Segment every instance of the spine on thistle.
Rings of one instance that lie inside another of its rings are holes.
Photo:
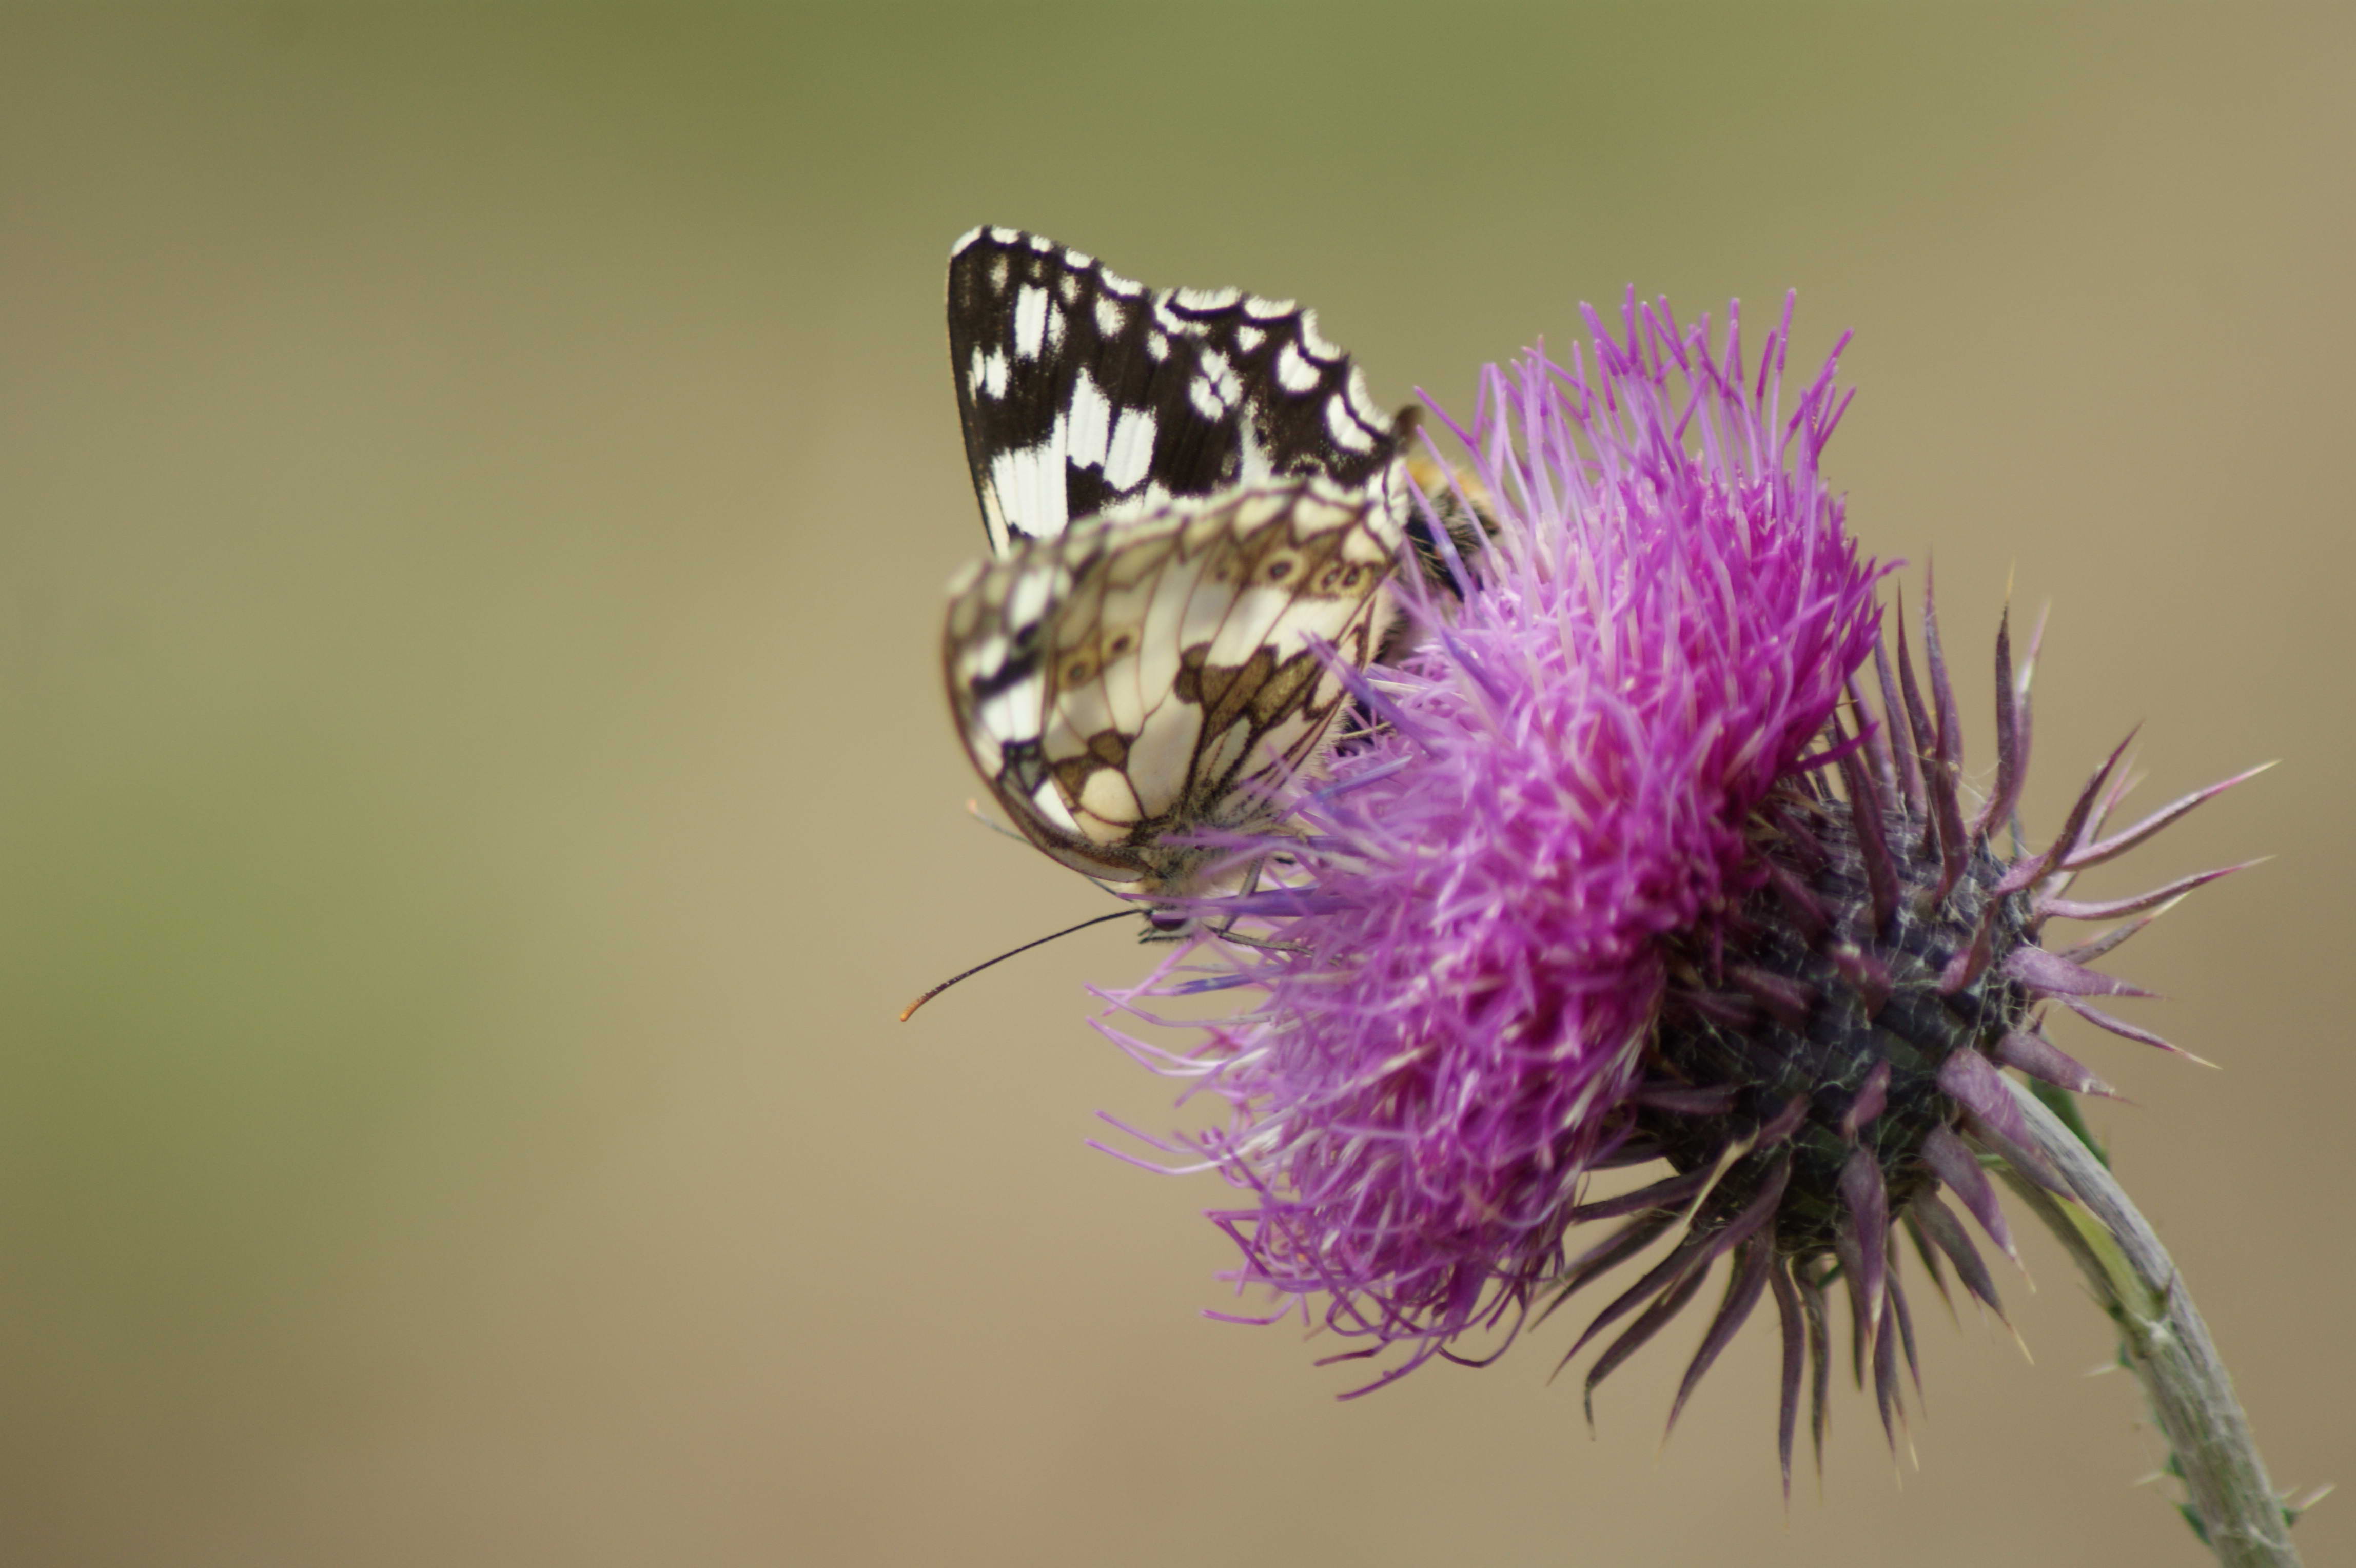
[[[1879,713],[1855,680],[1819,753],[1786,777],[1751,824],[1757,887],[1719,921],[1678,941],[1660,1023],[1615,1163],[1665,1158],[1674,1174],[1637,1192],[1575,1212],[1628,1216],[1621,1230],[1570,1263],[1548,1310],[1687,1218],[1687,1236],[1662,1262],[1598,1312],[1573,1351],[1636,1314],[1598,1356],[1585,1381],[1592,1389],[1687,1305],[1717,1257],[1733,1258],[1723,1298],[1690,1362],[1669,1419],[1762,1298],[1772,1295],[1783,1338],[1778,1444],[1786,1490],[1804,1383],[1820,1458],[1830,1359],[1827,1296],[1846,1295],[1852,1322],[1851,1370],[1861,1384],[1868,1369],[1887,1435],[1904,1419],[1899,1359],[1917,1382],[1914,1329],[1895,1244],[1901,1230],[1935,1289],[1947,1294],[1947,1273],[2001,1318],[1998,1289],[1956,1206],[2016,1262],[2011,1234],[1975,1148],[1997,1154],[2029,1178],[2066,1192],[2029,1140],[1997,1070],[2006,1067],[2072,1093],[2111,1096],[2110,1086],[2045,1037],[2041,1019],[2056,1004],[2141,1045],[2179,1047],[2094,1005],[2092,999],[2152,994],[2089,966],[2193,889],[2243,867],[2205,871],[2132,897],[2088,903],[2065,897],[2078,873],[2125,853],[2252,773],[2193,792],[2108,838],[2102,832],[2127,789],[2116,777],[2125,744],[2092,775],[2053,840],[2035,854],[2008,849],[2030,749],[2029,682],[2015,675],[2008,614],[1995,639],[1997,773],[1987,801],[1966,813],[1959,721],[1930,591],[1921,622],[1930,684],[1927,703],[1901,620],[1895,662],[1876,644]],[[2126,922],[2093,940],[2049,950],[2043,939],[2054,920]]]

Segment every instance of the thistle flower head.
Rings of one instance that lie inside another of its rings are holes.
[[[1903,654],[1877,719],[1853,680],[1879,647],[1879,567],[1857,551],[1818,461],[1846,403],[1829,364],[1786,400],[1789,308],[1751,369],[1732,310],[1722,338],[1630,298],[1613,332],[1590,312],[1591,345],[1562,366],[1537,352],[1486,375],[1460,467],[1496,524],[1487,549],[1462,560],[1433,532],[1463,595],[1447,609],[1402,589],[1426,633],[1419,650],[1355,687],[1369,728],[1301,790],[1258,891],[1204,911],[1260,922],[1262,947],[1201,940],[1116,1003],[1107,1031],[1166,1072],[1194,1078],[1226,1101],[1226,1124],[1161,1145],[1213,1165],[1249,1200],[1213,1215],[1240,1247],[1239,1284],[1266,1286],[1371,1354],[1400,1348],[1377,1387],[1481,1329],[1513,1327],[1660,1240],[1672,1246],[1587,1332],[1623,1325],[1590,1371],[1590,1388],[1677,1314],[1728,1256],[1727,1296],[1688,1371],[1686,1391],[1771,1288],[1787,1335],[1782,1430],[1786,1477],[1803,1359],[1813,1356],[1821,1420],[1826,1292],[1845,1282],[1887,1423],[1897,1407],[1895,1357],[1912,1338],[1888,1238],[1901,1224],[1992,1305],[1996,1287],[1936,1191],[1944,1183],[2008,1250],[2001,1217],[1965,1138],[2012,1155],[2000,1063],[2083,1090],[2101,1087],[2036,1032],[2034,1006],[2056,997],[2139,1039],[2086,999],[2127,989],[2037,943],[2046,919],[2132,914],[2148,905],[2074,906],[2061,897],[2068,875],[2144,838],[2170,814],[2104,841],[2097,825],[2118,794],[2100,775],[2049,850],[2013,861],[1989,836],[2011,819],[2027,763],[2028,703],[1999,639],[1998,772],[1990,800],[1967,814],[1960,789],[1960,730],[1932,621],[1930,701]],[[1248,1008],[1201,1024],[1188,1053],[1162,1054],[1123,1026],[1173,995],[1241,990]],[[1660,1159],[1669,1171],[1630,1195],[1588,1199],[1593,1172]],[[1621,1228],[1574,1258],[1573,1227],[1609,1218]]]
[[[1632,301],[1619,339],[1603,333],[1566,369],[1536,353],[1484,378],[1482,413],[1462,437],[1499,526],[1451,624],[1425,604],[1431,640],[1360,694],[1379,727],[1298,811],[1308,843],[1302,886],[1254,899],[1294,952],[1229,955],[1267,1000],[1251,1016],[1214,1026],[1202,1059],[1237,1114],[1211,1153],[1259,1206],[1226,1218],[1244,1249],[1246,1279],[1327,1299],[1333,1327],[1433,1349],[1558,1274],[1568,1211],[1585,1172],[1622,1136],[1610,1113],[1625,1100],[1665,991],[1668,938],[1729,905],[1756,878],[1743,832],[1751,811],[1816,739],[1872,638],[1875,570],[1848,542],[1816,462],[1839,413],[1829,363],[1785,412],[1778,408],[1786,331],[1772,334],[1752,381],[1733,324],[1722,347]]]

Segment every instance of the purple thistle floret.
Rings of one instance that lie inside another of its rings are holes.
[[[1565,1274],[1564,1239],[1582,1180],[1629,1138],[1623,1115],[1668,986],[1669,938],[1706,928],[1764,881],[1750,823],[1778,782],[1837,757],[1824,738],[1848,679],[1876,645],[1878,567],[1857,552],[1818,460],[1845,407],[1831,362],[1783,408],[1790,306],[1749,374],[1734,310],[1721,341],[1630,296],[1616,338],[1590,310],[1591,349],[1561,367],[1536,350],[1483,376],[1456,501],[1496,524],[1488,548],[1462,560],[1435,529],[1435,550],[1463,591],[1460,606],[1408,584],[1401,592],[1426,635],[1418,652],[1369,672],[1357,695],[1374,727],[1301,793],[1270,887],[1220,909],[1263,918],[1268,949],[1197,944],[1180,956],[1216,956],[1212,978],[1171,963],[1137,990],[1108,994],[1133,1016],[1189,990],[1249,985],[1264,993],[1251,1012],[1203,1024],[1204,1042],[1178,1060],[1115,1028],[1114,1036],[1172,1071],[1198,1075],[1232,1108],[1229,1122],[1190,1144],[1254,1203],[1214,1215],[1243,1251],[1238,1284],[1269,1286],[1339,1333],[1408,1350],[1387,1382],[1472,1330],[1517,1322],[1537,1294]]]

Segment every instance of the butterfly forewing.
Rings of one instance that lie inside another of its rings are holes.
[[[1371,660],[1395,612],[1385,587],[1400,545],[1387,511],[1368,497],[1312,478],[1252,484],[1137,513],[1084,522],[1055,537],[1017,542],[1008,556],[983,565],[954,595],[944,648],[950,703],[970,755],[1003,808],[1042,850],[1090,875],[1181,895],[1214,852],[1188,838],[1205,828],[1247,828],[1273,812],[1269,788],[1310,763],[1346,693],[1329,660],[1361,668]]]
[[[1395,422],[1374,404],[1348,355],[1319,335],[1313,311],[1231,290],[1147,289],[1086,254],[1015,230],[985,227],[961,238],[952,252],[947,293],[950,350],[969,467],[993,552],[1004,554],[1026,538],[1049,537],[1090,516],[1293,475],[1324,478],[1346,490],[1390,488],[1399,444]]]

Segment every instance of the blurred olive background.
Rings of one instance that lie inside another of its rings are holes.
[[[2051,827],[2085,769],[2138,721],[2149,804],[2264,757],[2286,762],[2095,885],[2109,893],[2268,851],[2281,858],[2198,897],[2113,964],[2169,993],[2135,1015],[2222,1063],[2214,1073],[2064,1025],[2065,1039],[2135,1099],[2095,1116],[2211,1319],[2282,1486],[2350,1479],[2350,692],[2356,28],[2345,8],[1605,6],[343,7],[0,11],[0,1560],[11,1563],[2154,1563],[2205,1561],[2147,1474],[2165,1455],[2074,1277],[2041,1238],[2005,1288],[2035,1366],[1996,1327],[1922,1306],[1928,1403],[1897,1486],[1869,1402],[1842,1390],[1821,1500],[1804,1473],[1787,1518],[1772,1466],[1773,1332],[1749,1332],[1655,1454],[1695,1318],[1607,1385],[1590,1442],[1558,1321],[1481,1374],[1439,1365],[1359,1403],[1324,1341],[1203,1322],[1226,1245],[1197,1215],[1223,1188],[1149,1176],[1084,1148],[1098,1109],[1168,1127],[1170,1093],[1088,1030],[1083,982],[1130,980],[1150,961],[1119,929],[1091,931],[978,978],[903,1027],[898,1006],[946,972],[1104,907],[1081,879],[974,826],[935,669],[941,583],[980,548],[939,321],[948,243],[978,220],[1037,227],[1153,283],[1231,284],[1313,301],[1386,398],[1465,402],[1474,371],[1634,284],[1692,310],[1802,291],[1802,358],[1852,327],[1858,399],[1831,458],[1870,548],[1936,565],[1985,763],[1986,640],[2001,602],[2051,603],[2030,814]],[[2329,1502],[2298,1532],[2315,1564],[2356,1552],[2356,1512]]]

